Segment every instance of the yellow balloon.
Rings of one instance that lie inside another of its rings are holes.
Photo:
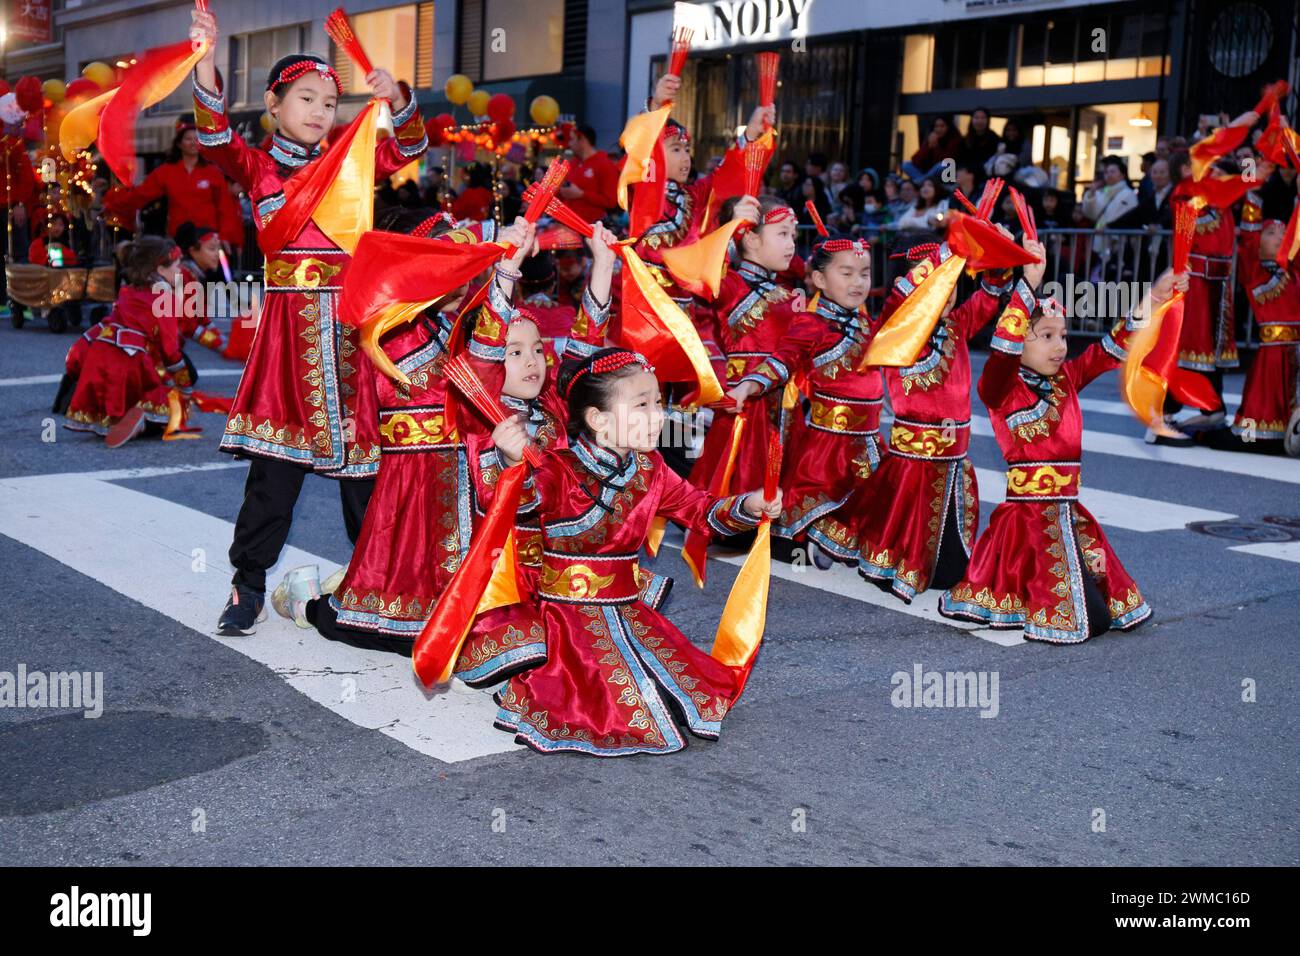
[[[539,95],[530,103],[530,116],[535,124],[542,126],[552,126],[559,117],[559,104],[554,98],[548,95]]]
[[[454,74],[448,78],[445,84],[444,91],[449,101],[455,105],[465,105],[474,89],[472,81],[463,74]]]
[[[95,61],[86,65],[82,71],[82,75],[98,85],[102,89],[109,87],[114,83],[115,73],[112,67],[100,61]]]
[[[58,79],[50,79],[42,82],[42,90],[46,98],[56,105],[60,103],[64,100],[66,87],[63,81]]]
[[[473,91],[469,96],[466,102],[467,107],[474,116],[486,116],[488,104],[490,99],[490,94],[485,90],[478,89]]]
[[[264,112],[260,118],[260,125],[263,130],[268,133],[273,131],[275,127],[275,120],[268,112]]]

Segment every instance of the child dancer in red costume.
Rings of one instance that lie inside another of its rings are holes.
[[[788,434],[781,481],[784,510],[772,533],[786,539],[806,538],[829,555],[847,561],[857,555],[851,532],[840,516],[847,501],[861,489],[879,462],[878,429],[884,394],[878,369],[858,370],[877,327],[863,307],[871,287],[871,252],[866,240],[826,239],[816,247],[808,265],[809,280],[817,292],[809,311],[797,313],[771,356],[755,364],[728,394],[738,402],[749,403],[761,396],[763,404],[780,405],[787,383],[795,379],[806,397],[804,414],[793,416]]]
[[[496,696],[501,706],[496,723],[533,749],[546,753],[568,751],[604,756],[672,753],[687,745],[678,722],[696,737],[717,739],[722,719],[740,695],[739,672],[700,651],[644,600],[637,559],[656,514],[690,527],[710,527],[718,534],[735,534],[758,525],[761,516],[779,514],[780,494],[768,501],[761,491],[716,500],[667,469],[656,447],[663,421],[659,382],[636,353],[608,348],[562,369],[558,386],[568,402],[569,448],[549,454],[534,476],[543,539],[540,596],[547,648],[547,662],[511,679]],[[514,420],[497,428],[494,438],[508,465],[520,461],[527,440],[522,424]]]
[[[193,383],[182,356],[176,318],[168,308],[154,308],[159,299],[171,299],[171,288],[180,270],[180,249],[169,239],[143,236],[128,248],[123,270],[127,282],[120,290],[111,315],[89,331],[69,352],[66,371],[78,381],[69,405],[65,426],[71,430],[89,431],[105,436],[109,448],[118,448],[153,424],[160,430],[169,421],[168,386],[175,385],[186,399]]]
[[[252,634],[264,615],[265,572],[277,559],[289,532],[293,508],[308,471],[342,479],[339,485],[348,535],[355,542],[378,468],[380,452],[377,402],[372,374],[363,368],[357,332],[337,322],[338,291],[350,258],[311,219],[282,249],[269,251],[265,268],[266,294],[252,348],[221,443],[222,450],[252,459],[230,554],[235,573],[230,598],[217,627],[222,635]],[[230,129],[223,93],[217,89],[214,56],[218,38],[215,15],[195,9],[191,38],[209,42],[209,51],[195,68],[195,113],[202,153],[249,193],[260,230],[266,230],[286,201],[285,182],[320,155],[320,145],[332,128],[342,85],[331,67],[319,56],[300,54],[284,57],[270,69],[264,103],[278,125],[268,151],[251,148]],[[366,77],[374,95],[391,103],[395,134],[377,144],[375,176],[382,180],[417,158],[428,148],[422,122],[409,88],[380,68]]]
[[[969,463],[971,367],[968,342],[997,315],[1011,284],[1010,272],[984,273],[979,288],[957,308],[955,289],[920,356],[908,367],[886,369],[885,378],[894,415],[888,451],[868,488],[869,498],[854,516],[858,570],[863,577],[908,603],[928,587],[949,587],[962,577],[979,517],[978,494],[973,465]],[[947,244],[910,249],[907,257],[917,263],[907,275],[897,280],[881,318],[886,318],[952,253]],[[1026,267],[1036,286],[1042,272],[1042,264]]]
[[[1258,327],[1260,346],[1246,378],[1241,405],[1236,414],[1232,428],[1234,433],[1271,443],[1284,439],[1290,422],[1297,409],[1297,355],[1300,345],[1300,259],[1293,259],[1285,268],[1276,261],[1286,226],[1278,220],[1266,220],[1261,230],[1243,234],[1238,265]]]
[[[1072,360],[1066,360],[1066,320],[1055,301],[1039,302],[1023,280],[999,321],[978,389],[991,414],[995,436],[1008,465],[1006,500],[997,507],[975,546],[964,578],[940,597],[939,611],[946,616],[998,628],[1023,628],[1026,639],[1055,643],[1080,643],[1111,628],[1129,631],[1153,613],[1110,546],[1098,522],[1079,502],[1083,424],[1077,393],[1092,380],[1123,363],[1132,320],[1119,322],[1113,331]],[[1152,290],[1153,307],[1187,286],[1187,276],[1165,272]],[[1031,242],[1026,247],[1043,259],[1042,245]]]

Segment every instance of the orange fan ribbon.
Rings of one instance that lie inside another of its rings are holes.
[[[518,602],[517,582],[510,581],[514,574],[514,552],[511,537],[527,467],[521,463],[504,470],[499,479],[495,495],[483,524],[475,531],[468,554],[437,603],[432,615],[414,644],[412,662],[416,675],[426,687],[450,682],[462,646],[477,615],[493,607]]]
[[[148,51],[127,71],[119,88],[106,100],[100,115],[95,137],[100,151],[112,171],[124,184],[134,183],[137,164],[135,153],[135,132],[137,119],[143,110],[162,101],[182,84],[209,48],[206,40],[196,47],[188,40]],[[77,139],[84,137],[86,118],[83,114],[79,121]]]
[[[737,690],[731,701],[739,698],[752,670],[766,625],[766,610],[770,587],[771,566],[770,535],[771,520],[765,516],[756,530],[755,540],[728,596],[711,651],[712,658],[737,670],[738,674]],[[769,437],[769,458],[764,493],[769,500],[775,495],[782,454],[780,436],[773,432]]]

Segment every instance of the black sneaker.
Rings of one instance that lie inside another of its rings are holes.
[[[219,620],[217,633],[223,637],[246,636],[255,633],[256,625],[266,619],[264,595],[245,587],[236,585],[232,589],[231,595]]]

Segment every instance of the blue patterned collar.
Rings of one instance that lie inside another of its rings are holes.
[[[1019,374],[1021,378],[1040,399],[1047,399],[1052,394],[1052,379],[1022,365],[1019,369]]]
[[[521,413],[527,416],[526,424],[531,434],[535,434],[536,428],[545,422],[545,418],[538,399],[527,400],[504,394],[500,394],[500,400],[503,406],[512,411]]]
[[[579,462],[603,484],[614,487],[623,487],[637,472],[637,456],[635,452],[630,453],[625,460],[609,450],[597,444],[586,435],[582,435],[571,447]]]
[[[776,273],[748,260],[742,260],[736,268],[737,272],[751,284],[771,284],[775,282]]]
[[[824,295],[818,297],[816,313],[826,319],[840,326],[856,326],[859,315],[857,310],[846,308],[834,302]]]
[[[292,168],[299,168],[305,165],[320,155],[321,150],[318,144],[309,148],[276,132],[272,134],[272,143],[268,153],[281,165]]]

